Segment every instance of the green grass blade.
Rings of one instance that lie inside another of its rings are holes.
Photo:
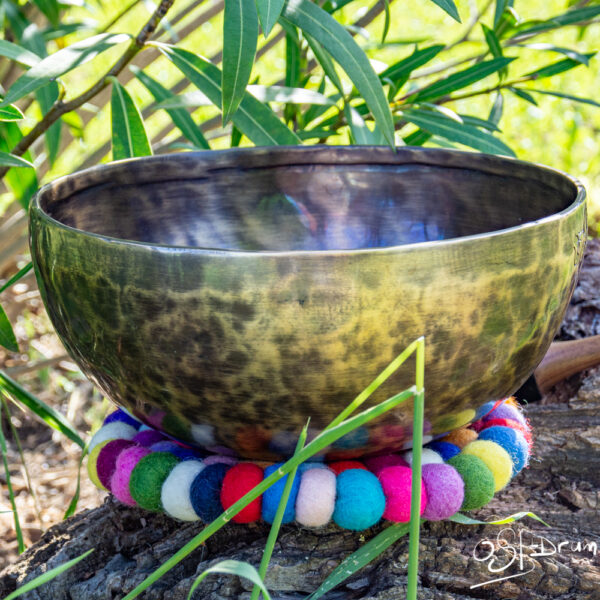
[[[459,15],[458,10],[453,0],[430,0],[435,4],[443,10],[456,21],[461,24],[461,20]]]
[[[20,109],[12,104],[8,106],[2,107],[0,109],[0,121],[12,121],[21,120],[24,116]]]
[[[0,166],[17,167],[22,167],[33,168],[33,164],[27,160],[21,157],[15,155],[0,151]]]
[[[48,571],[28,582],[7,596],[2,600],[12,600],[50,581],[74,566],[92,553],[95,550],[92,548],[78,557]]]
[[[283,17],[319,42],[343,68],[367,104],[376,122],[388,143],[394,147],[394,124],[388,103],[381,83],[366,55],[347,30],[325,11],[309,0],[287,0],[283,10]]]
[[[264,580],[274,548],[279,532],[292,487],[297,471],[297,467],[294,467],[288,475],[284,487],[265,547],[258,573],[261,580]],[[294,454],[296,454],[303,448],[306,441],[309,423],[307,422],[300,435],[296,446]],[[255,585],[252,592],[251,600],[258,600],[261,589],[260,585]]]
[[[266,600],[271,600],[269,593],[256,569],[250,564],[245,562],[234,560],[224,560],[208,568],[200,575],[196,579],[190,589],[188,600],[191,600],[193,593],[206,576],[210,574],[215,573],[235,575],[247,579],[260,588]]]
[[[222,92],[222,103],[223,125],[227,123],[238,108],[245,95],[245,90],[250,78],[256,52],[258,33],[258,18],[255,0],[225,0],[224,5],[223,32],[223,65],[221,86]]]
[[[503,142],[489,133],[471,125],[460,123],[442,114],[427,110],[413,109],[403,111],[403,118],[413,123],[422,129],[434,135],[442,137],[452,142],[456,142],[487,153],[492,154],[515,156],[514,152]]]
[[[64,416],[27,391],[5,373],[0,370],[0,391],[6,396],[25,406],[43,420],[47,425],[60,432],[82,448],[85,448],[85,443],[71,424],[66,420]]]
[[[166,111],[175,125],[188,140],[198,148],[209,149],[211,148],[201,131],[185,108],[182,107],[178,108],[167,108]],[[148,75],[137,66],[131,64],[130,69],[138,79],[152,95],[157,102],[166,102],[174,100],[177,96],[164,87],[157,81]]]
[[[258,14],[265,39],[267,38],[273,27],[281,14],[285,0],[256,0],[256,3]]]
[[[19,350],[17,341],[13,330],[9,320],[2,306],[0,304],[0,345],[12,352],[18,352]]]
[[[18,544],[18,551],[20,555],[26,548],[24,541],[14,494],[11,481],[10,472],[7,455],[7,446],[2,427],[2,406],[0,403],[0,450],[2,454],[2,458],[5,474],[7,488],[13,514],[15,526],[15,530]]]
[[[499,525],[511,523],[522,519],[526,517],[532,518],[540,522],[549,528],[551,526],[549,525],[534,513],[530,512],[522,511],[501,519],[490,521],[483,521],[471,518],[461,513],[457,513],[448,519],[459,524],[472,525]]]
[[[447,95],[453,92],[471,85],[499,71],[504,68],[515,59],[507,56],[503,58],[495,58],[472,66],[462,71],[453,74],[426,87],[410,99],[414,102],[430,101]]]
[[[120,84],[116,78],[111,77],[112,84],[111,107],[112,151],[114,160],[152,155],[152,151],[140,112],[127,90]]]
[[[393,409],[401,403],[414,396],[417,389],[413,386],[377,405],[368,409],[349,419],[340,423],[334,427],[327,427],[298,453],[281,466],[278,470],[266,478],[231,506],[219,517],[208,525],[204,529],[130,592],[121,600],[132,600],[149,587],[206,541],[213,534],[220,529],[251,502],[277,481],[289,473],[292,469],[316,454],[351,431]]]
[[[232,119],[237,128],[257,146],[288,145],[295,145],[300,143],[299,139],[275,114],[269,107],[257,100],[246,91],[244,97]],[[219,69],[207,60],[188,51],[161,43],[153,42],[160,50],[197,88],[207,96],[214,105],[221,107],[221,73]]]
[[[399,539],[408,533],[409,527],[409,523],[394,523],[364,544],[356,551],[344,559],[321,584],[317,589],[306,598],[306,600],[317,600],[352,576],[382,553]]]
[[[25,276],[31,270],[33,266],[31,262],[30,262],[21,269],[14,275],[4,284],[0,288],[0,293],[1,293],[10,287],[15,283]]]
[[[23,74],[9,89],[1,104],[3,106],[10,104],[75,68],[91,60],[100,53],[119,44],[129,40],[131,36],[127,34],[117,34],[107,33],[86,38],[68,46],[54,53],[40,61]]]

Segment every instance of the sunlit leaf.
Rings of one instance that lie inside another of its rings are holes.
[[[540,68],[526,74],[526,77],[531,77],[535,79],[539,79],[553,76],[567,71],[582,65],[583,64],[581,60],[574,60],[570,58],[567,58],[562,60]],[[597,53],[594,52],[583,55],[588,59],[592,58]]]
[[[84,449],[85,444],[73,426],[67,421],[63,415],[30,393],[13,380],[4,372],[0,370],[0,392],[4,393],[7,397],[26,407],[44,421],[47,425],[60,432],[79,446]]]
[[[502,155],[515,156],[514,152],[503,142],[489,133],[471,125],[457,122],[442,114],[431,111],[416,109],[409,109],[402,112],[403,119],[413,123],[422,129],[434,135],[440,136],[452,142],[459,143],[483,152]]]
[[[538,105],[537,101],[526,91],[522,89],[511,86],[512,87],[508,87],[509,91],[518,97],[535,106]]]
[[[433,137],[432,134],[421,129],[419,129],[414,132],[410,134],[403,138],[404,141],[407,146],[422,146]]]
[[[518,47],[523,47],[536,50],[540,50],[553,52],[565,55],[567,57],[575,61],[583,64],[589,67],[589,60],[593,55],[584,54],[572,49],[560,47],[547,43],[532,43],[528,44],[518,44]]]
[[[38,182],[35,170],[28,164],[24,167],[11,168],[4,177],[4,182],[23,208],[27,209],[31,198],[38,188]],[[7,153],[17,145],[23,136],[17,123],[8,121],[9,122],[0,122],[0,152]],[[24,153],[22,158],[30,162],[33,158],[30,151]]]
[[[486,120],[476,117],[469,115],[465,115],[462,114],[458,115],[461,119],[463,123],[475,126],[489,131],[493,131],[498,132],[500,131],[496,124],[490,120]]]
[[[0,107],[0,121],[15,121],[23,119],[23,114],[18,107],[12,105]]]
[[[371,130],[358,111],[349,104],[346,104],[344,108],[344,113],[349,126],[352,137],[351,143],[359,145],[385,145],[385,139],[378,129]]]
[[[175,125],[188,140],[198,148],[210,149],[208,142],[201,131],[185,108],[181,107],[175,108],[167,108],[166,110]],[[157,102],[165,102],[172,101],[179,98],[161,84],[133,64],[130,68],[135,75],[146,88],[150,92]]]
[[[14,43],[4,40],[0,40],[0,56],[7,58],[27,67],[32,67],[40,62],[40,58],[34,53]]]
[[[222,91],[222,102],[223,124],[228,122],[237,109],[244,96],[246,87],[249,81],[255,57],[258,33],[258,18],[255,0],[225,0],[223,23],[223,66],[221,87]]]
[[[493,25],[494,31],[498,27],[505,9],[508,4],[508,0],[496,0],[495,4],[494,15]]]
[[[501,525],[515,522],[524,518],[529,517],[534,519],[549,527],[549,525],[534,513],[530,512],[522,511],[501,519],[490,521],[483,521],[471,518],[461,513],[457,513],[449,518],[451,521],[462,524],[477,525]]]
[[[555,16],[541,22],[525,22],[521,24],[517,32],[519,36],[529,35],[535,33],[547,30],[554,29],[587,21],[594,18],[600,14],[600,6],[596,5],[570,10],[560,15]]]
[[[287,0],[282,15],[290,22],[317,40],[344,69],[369,107],[370,111],[388,143],[393,146],[394,142],[394,134],[393,121],[388,103],[380,81],[373,69],[367,57],[346,29],[325,11],[309,0]]]
[[[49,570],[37,577],[26,583],[3,599],[4,600],[12,600],[52,580],[75,565],[89,556],[95,550],[92,548],[76,558],[69,561],[59,566]]]
[[[244,135],[257,145],[292,145],[300,143],[299,139],[273,112],[269,107],[257,100],[246,91],[244,97],[232,119],[234,123]],[[202,92],[217,106],[221,107],[221,71],[209,61],[186,50],[155,42],[154,43],[164,55]]]
[[[112,79],[111,107],[112,149],[113,160],[117,160],[135,157],[147,156],[152,154],[150,143],[147,136],[140,111],[127,91],[115,78]]]
[[[453,0],[430,0],[445,11],[449,15],[455,20],[461,24],[461,20],[457,8]]]
[[[503,58],[495,58],[472,66],[462,71],[453,74],[444,79],[435,82],[423,89],[410,99],[413,101],[423,101],[436,99],[449,94],[457,90],[464,88],[497,72],[504,68],[515,58],[505,57]]]
[[[17,167],[24,167],[33,168],[33,164],[21,157],[4,152],[0,152],[0,166]]]
[[[40,61],[22,75],[9,89],[1,104],[3,106],[12,103],[78,66],[82,65],[91,60],[100,53],[130,39],[129,34],[117,34],[105,33],[81,40],[56,52]]]
[[[384,0],[385,12],[384,25],[382,33],[381,43],[384,44],[388,35],[391,23],[390,6],[389,0]]]
[[[559,98],[571,100],[580,103],[591,105],[596,107],[600,107],[600,103],[594,100],[587,98],[580,97],[556,91],[544,90],[527,88],[527,90],[521,89],[518,91],[527,93],[531,92],[553,96]]]
[[[10,322],[2,306],[0,304],[0,345],[12,352],[19,352],[18,344]]]
[[[249,85],[247,89],[253,96],[262,102],[279,102],[297,104],[311,104],[331,106],[335,104],[331,99],[324,95],[309,89],[280,86]]]
[[[411,73],[416,69],[431,61],[438,53],[444,49],[444,44],[438,44],[421,49],[417,49],[409,56],[395,63],[379,74],[381,81],[389,80],[393,82],[397,90],[401,88],[408,79]]]

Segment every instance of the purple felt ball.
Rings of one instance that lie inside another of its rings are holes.
[[[158,442],[166,440],[165,436],[159,432],[151,429],[147,429],[140,432],[134,436],[133,441],[144,447],[149,447]]]
[[[506,402],[503,402],[494,410],[484,416],[483,421],[485,422],[494,419],[511,419],[517,421],[523,426],[527,426],[527,422],[521,411],[517,408]]]
[[[422,478],[427,494],[427,504],[423,513],[423,517],[429,520],[436,521],[448,518],[460,510],[464,497],[464,484],[463,480],[457,471],[451,466],[447,464],[431,463],[423,465],[422,470]]]
[[[211,455],[206,457],[203,461],[207,466],[220,463],[228,465],[234,465],[238,463],[238,461],[235,457],[220,455]]]
[[[122,439],[116,439],[109,442],[103,447],[98,456],[96,463],[96,468],[98,477],[103,486],[110,491],[110,483],[115,470],[117,459],[120,453],[125,449],[136,445],[134,441]]]

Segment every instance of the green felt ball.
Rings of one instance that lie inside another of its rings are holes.
[[[129,485],[130,494],[139,506],[145,509],[158,512],[162,510],[161,493],[163,483],[176,465],[180,462],[178,458],[169,452],[154,452],[142,458],[136,465],[131,474]]]
[[[461,508],[464,510],[472,510],[480,508],[488,503],[493,497],[495,489],[495,480],[492,472],[482,460],[476,456],[461,453],[449,459],[447,462],[457,470],[464,482],[464,500]]]

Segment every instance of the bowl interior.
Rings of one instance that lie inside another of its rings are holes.
[[[502,174],[477,169],[425,164],[299,164],[269,165],[266,159],[265,164],[252,166],[225,166],[205,174],[194,173],[174,179],[161,179],[161,162],[150,162],[139,169],[134,160],[128,170],[115,168],[114,175],[75,190],[61,190],[41,197],[41,208],[57,221],[80,230],[120,239],[163,245],[249,251],[342,250],[389,247],[412,243],[447,239],[501,230],[550,216],[567,208],[576,197],[577,189],[570,181],[550,171],[542,176],[532,168],[535,177],[524,177],[522,164],[511,174],[510,161]]]

